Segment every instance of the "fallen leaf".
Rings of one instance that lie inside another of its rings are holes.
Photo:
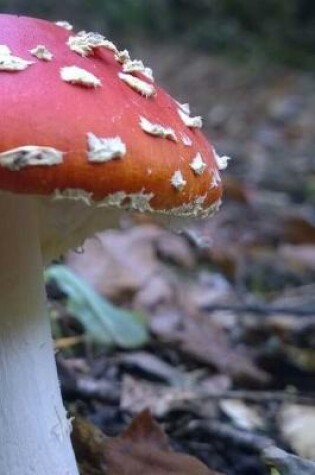
[[[67,296],[67,309],[72,314],[83,324],[87,335],[91,338],[94,343],[99,344],[111,345],[115,344],[125,348],[133,348],[141,346],[148,341],[148,335],[144,321],[142,321],[132,313],[114,306],[107,301],[85,282],[65,266],[60,265],[56,265],[48,268],[45,273],[46,280],[55,279]]]
[[[303,216],[301,212],[301,215],[292,215],[286,216],[282,225],[282,238],[287,241],[298,244],[314,244],[315,240],[315,225],[313,221],[307,215]]]
[[[155,308],[161,305],[169,304],[174,301],[175,297],[175,291],[173,287],[170,283],[168,279],[162,274],[157,273],[152,276],[144,283],[142,287],[137,293],[134,299],[134,308],[144,309],[147,311],[155,310]]]
[[[225,333],[219,326],[214,324],[208,317],[191,319],[186,318],[182,323],[182,329],[178,332],[177,337],[181,351],[198,361],[204,364],[212,366],[222,373],[230,376],[235,381],[250,384],[262,385],[268,382],[269,376],[252,362],[250,358],[237,349],[232,347]]]
[[[79,276],[88,282],[97,292],[111,299],[119,300],[123,297],[133,295],[157,272],[159,263],[156,254],[155,245],[163,230],[157,226],[151,225],[145,225],[121,231],[117,230],[110,230],[98,234],[94,237],[85,241],[82,253],[69,252],[66,261],[68,266]]]
[[[279,422],[280,430],[284,438],[290,445],[298,455],[315,461],[315,407],[311,406],[305,406],[293,404],[285,404],[281,409],[279,415]]]
[[[140,412],[147,408],[157,417],[162,417],[172,410],[182,408],[187,402],[195,399],[196,395],[192,388],[178,387],[174,387],[135,379],[129,376],[125,376],[123,379],[121,393],[121,401],[120,405],[121,409],[129,412],[135,414]]]
[[[108,439],[106,443],[106,458],[108,470],[108,475],[206,475],[217,475],[212,471],[197,459],[189,455],[178,453],[172,451],[166,435],[160,427],[154,420],[147,409],[138,415],[121,435],[115,438]]]
[[[227,198],[243,203],[248,203],[250,200],[250,191],[247,185],[241,182],[237,177],[230,175],[225,175],[223,179],[224,193]]]
[[[195,307],[201,309],[219,303],[226,302],[232,293],[231,285],[228,282],[220,273],[210,272],[203,270],[196,277],[193,282],[191,282],[183,288],[184,298],[190,302]]]
[[[192,248],[189,244],[188,240],[184,238],[184,236],[180,234],[170,232],[165,230],[161,234],[157,240],[156,245],[157,251],[162,259],[175,264],[186,269],[190,269],[194,267],[196,260]]]

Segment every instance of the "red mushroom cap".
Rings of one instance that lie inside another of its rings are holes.
[[[51,22],[30,18],[0,14],[0,83],[1,93],[0,114],[1,118],[0,139],[0,188],[11,192],[64,197],[77,197],[82,191],[82,196],[97,204],[182,215],[207,215],[218,205],[222,191],[218,160],[212,147],[201,132],[201,117],[190,117],[187,106],[180,105],[150,78],[150,71],[138,61],[131,61],[126,51],[119,52],[113,44],[100,35],[82,32],[78,34]]]

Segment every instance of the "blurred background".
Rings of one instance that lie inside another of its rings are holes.
[[[188,0],[72,0],[60,4],[47,0],[14,0],[8,1],[2,0],[0,4],[2,12],[10,12],[21,13],[53,19],[60,18],[71,18],[78,28],[101,30],[105,32],[116,40],[125,39],[148,39],[152,41],[173,41],[194,48],[199,48],[210,53],[224,52],[239,58],[262,55],[274,60],[304,66],[312,63],[315,39],[315,8],[313,0],[267,0],[256,4],[248,0],[199,0],[195,2]]]
[[[259,456],[261,434],[274,444],[307,458],[315,459],[315,377],[315,81],[315,2],[311,0],[107,0],[67,0],[63,2],[44,0],[0,0],[0,11],[68,21],[76,28],[100,32],[152,68],[157,81],[181,102],[190,102],[193,113],[204,116],[204,131],[219,152],[233,157],[224,175],[225,197],[221,210],[215,217],[201,222],[189,223],[180,235],[162,229],[149,218],[124,216],[119,230],[101,233],[96,240],[88,240],[81,251],[71,252],[61,260],[74,275],[72,290],[62,265],[47,271],[47,286],[64,396],[74,409],[106,431],[116,435],[132,416],[148,405],[154,415],[165,424],[176,448],[195,455],[211,467],[227,475],[265,475],[269,473]],[[136,318],[128,336],[118,324],[111,335],[106,334],[108,318],[115,322]],[[251,442],[244,443],[244,430],[249,432]],[[86,293],[77,278],[84,282]]]
[[[248,0],[153,0],[69,0],[60,4],[47,0],[1,0],[0,4],[2,12],[26,13],[50,19],[62,18],[71,18],[78,28],[82,28],[103,31],[117,41],[123,39],[129,41],[141,38],[142,41],[177,41],[189,48],[199,48],[210,53],[223,52],[238,58],[266,56],[273,61],[289,62],[294,65],[304,66],[314,61],[315,23],[315,8],[313,0],[267,0],[255,3]]]

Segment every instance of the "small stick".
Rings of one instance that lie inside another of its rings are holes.
[[[315,308],[309,308],[285,307],[268,305],[254,304],[240,304],[242,305],[234,304],[215,304],[209,305],[202,306],[202,310],[210,312],[219,311],[232,311],[238,313],[253,313],[261,315],[278,314],[298,316],[308,316],[315,317]]]

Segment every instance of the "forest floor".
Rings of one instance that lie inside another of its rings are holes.
[[[128,439],[128,433],[117,438],[135,416],[148,407],[167,435],[173,450],[195,456],[212,470],[204,472],[201,466],[188,470],[190,459],[177,460],[181,469],[167,468],[169,448],[161,432],[153,437],[151,432],[158,429],[144,412],[130,440],[128,450],[132,452],[132,443],[139,443],[134,453],[147,443],[147,451],[158,450],[156,468],[149,475],[221,473],[227,475],[269,475],[268,459],[274,475],[315,474],[315,434],[315,100],[315,82],[310,73],[258,63],[243,65],[166,45],[134,47],[133,56],[141,57],[152,67],[159,82],[181,102],[190,102],[193,113],[204,116],[206,134],[210,137],[218,152],[233,157],[224,175],[225,195],[222,207],[216,216],[203,222],[189,223],[179,234],[163,228],[150,219],[126,216],[121,220],[121,229],[104,232],[86,242],[82,253],[72,252],[64,259],[70,269],[110,302],[145,319],[149,332],[147,342],[131,350],[118,346],[93,345],[78,313],[70,315],[67,300],[52,281],[48,284],[51,312],[59,326],[55,338],[62,389],[68,408],[77,416],[74,431],[74,442],[83,475],[141,474],[141,462],[130,462],[125,452],[125,471],[117,471],[112,451],[104,454],[102,437],[90,422],[121,444]]]

